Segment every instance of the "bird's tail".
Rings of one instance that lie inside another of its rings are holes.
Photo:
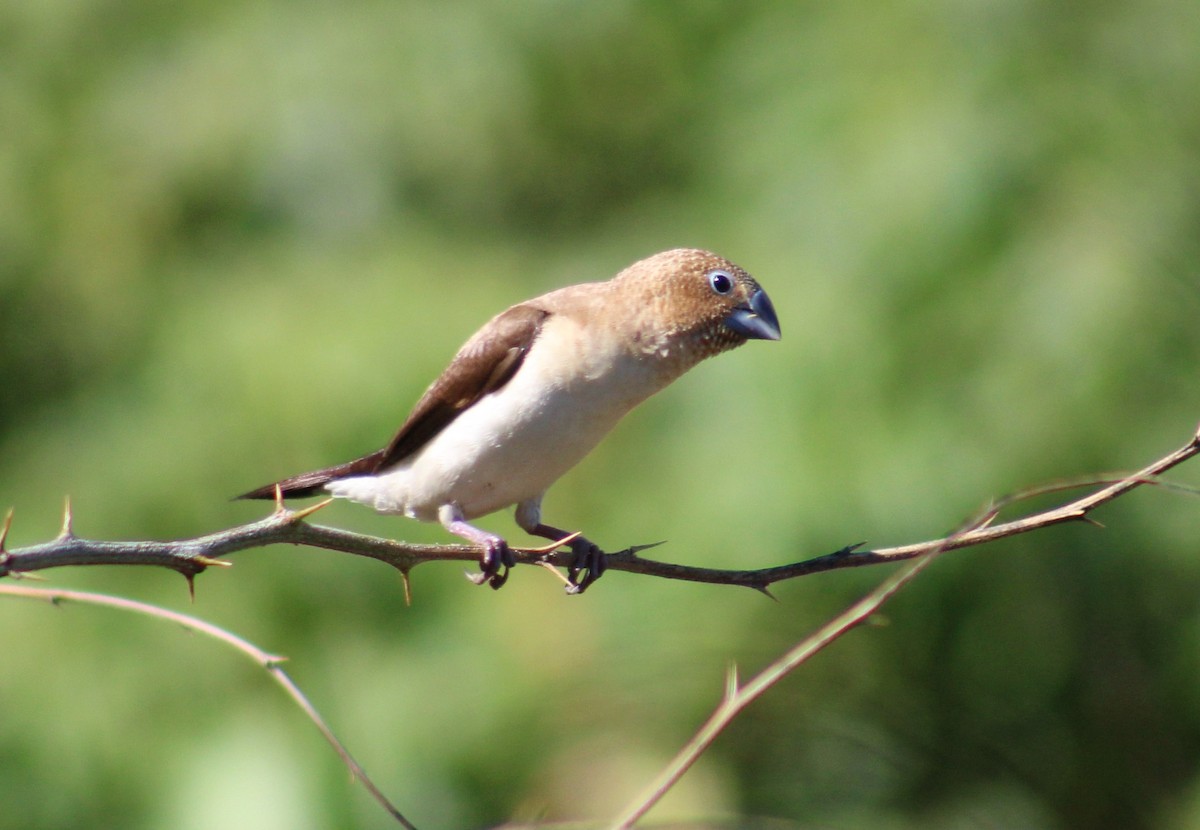
[[[284,498],[300,498],[321,495],[324,490],[324,485],[333,480],[351,476],[370,474],[376,471],[386,451],[382,449],[352,461],[315,471],[299,474],[252,490],[234,497],[238,499],[275,499],[277,489]]]

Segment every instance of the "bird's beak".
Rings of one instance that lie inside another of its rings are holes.
[[[766,292],[759,287],[746,304],[735,307],[725,320],[726,325],[739,334],[749,339],[780,340],[781,330],[775,310]]]

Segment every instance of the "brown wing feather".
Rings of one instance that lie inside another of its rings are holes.
[[[548,312],[528,305],[517,305],[496,317],[465,344],[439,378],[427,389],[378,461],[376,469],[383,469],[404,460],[422,447],[469,407],[484,396],[501,388],[510,380],[520,366],[539,332]]]
[[[332,480],[357,475],[369,475],[402,461],[421,448],[471,405],[485,395],[500,389],[510,380],[522,363],[549,312],[527,305],[517,305],[496,317],[465,344],[442,374],[426,391],[387,447],[352,461],[315,471],[304,473],[254,489],[235,498],[242,499],[274,499],[277,486],[284,497],[304,497],[322,494],[324,484]]]

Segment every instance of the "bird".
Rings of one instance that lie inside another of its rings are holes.
[[[590,540],[542,522],[542,501],[548,487],[584,458],[629,411],[703,360],[753,340],[778,340],[782,333],[773,303],[754,278],[738,265],[707,250],[678,247],[639,260],[606,281],[570,285],[517,304],[498,314],[471,336],[422,395],[390,442],[384,448],[342,464],[295,475],[241,494],[242,499],[272,499],[326,495],[363,504],[382,514],[397,514],[441,525],[450,533],[478,547],[481,573],[469,576],[496,589],[503,585],[516,561],[506,539],[469,523],[476,518],[515,505],[515,522],[525,533],[569,545],[568,592],[581,593],[605,571],[605,554]]]

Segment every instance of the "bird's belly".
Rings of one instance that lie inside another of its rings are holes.
[[[515,396],[497,394],[480,401],[451,424],[412,462],[412,479],[426,485],[420,499],[422,512],[434,514],[439,506],[453,501],[469,519],[539,495],[588,454],[625,413],[576,390],[573,395],[553,394],[536,401],[515,402]]]
[[[436,521],[439,507],[455,503],[468,520],[539,495],[591,451],[633,405],[654,390],[643,391],[638,383],[627,383],[615,390],[603,380],[564,386],[525,388],[518,375],[513,382],[469,407],[413,457],[376,476],[347,479],[329,484],[330,493],[365,503],[383,513],[398,513],[426,521]]]

